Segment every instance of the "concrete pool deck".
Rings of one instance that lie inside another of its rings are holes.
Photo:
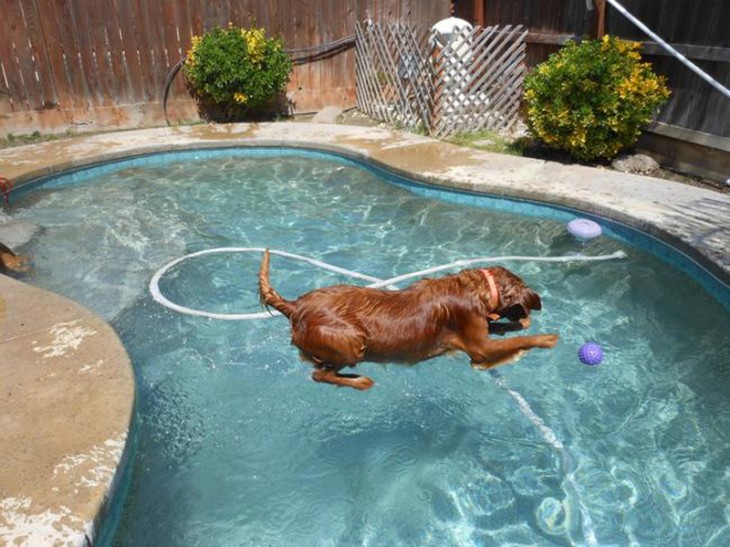
[[[112,328],[88,310],[64,298],[0,275],[0,437],[0,544],[82,545],[94,540],[115,487],[116,470],[121,469],[134,410],[134,380],[130,360]],[[0,150],[0,175],[11,179],[17,186],[41,176],[100,162],[149,153],[196,148],[267,145],[318,148],[365,159],[414,179],[455,188],[496,195],[523,198],[585,211],[641,229],[679,249],[728,286],[730,277],[730,195],[663,180],[606,170],[489,153],[439,142],[429,138],[371,127],[284,122],[263,124],[207,125],[138,130],[87,136]],[[12,214],[0,219],[0,242],[13,226]]]

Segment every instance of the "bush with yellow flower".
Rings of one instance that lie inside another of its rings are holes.
[[[285,90],[292,68],[291,58],[284,52],[280,39],[267,38],[264,29],[254,27],[243,29],[229,24],[227,29],[215,28],[201,36],[194,36],[182,68],[187,85],[198,101],[204,116],[221,121],[232,121],[274,113]]]
[[[579,44],[568,42],[565,47],[538,66],[526,77],[524,99],[528,129],[549,147],[568,152],[577,159],[588,161],[613,158],[622,150],[635,144],[644,125],[651,120],[670,93],[662,76],[656,76],[648,62],[643,62],[639,53],[640,43],[621,40],[607,35],[601,40],[585,41]]]

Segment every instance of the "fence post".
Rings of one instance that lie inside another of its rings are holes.
[[[595,5],[597,13],[596,37],[601,40],[605,34],[605,28],[606,20],[605,22],[606,10],[606,0],[594,0]]]

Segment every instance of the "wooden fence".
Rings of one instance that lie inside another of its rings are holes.
[[[356,71],[358,108],[372,117],[395,125],[424,130],[432,136],[443,137],[459,133],[487,130],[509,130],[519,118],[519,108],[525,71],[525,30],[518,26],[463,29],[446,39],[435,31],[408,25],[368,23],[356,26]]]
[[[672,95],[639,141],[639,148],[648,151],[662,163],[685,171],[723,180],[730,176],[730,100],[655,43],[604,0],[594,0],[587,4],[596,9],[588,10],[586,0],[526,0],[520,3],[509,0],[462,0],[456,3],[458,16],[474,23],[484,25],[521,24],[528,28],[527,64],[531,67],[544,60],[569,40],[595,36],[602,32],[643,43],[642,52],[653,65],[655,72],[666,76]],[[669,2],[638,0],[619,0],[624,7],[677,50],[723,85],[730,88],[730,0],[673,0]],[[603,11],[605,18],[598,17]]]
[[[327,105],[352,106],[355,101],[355,48],[310,50],[354,35],[356,21],[396,22],[429,27],[449,14],[450,1],[438,0],[207,0],[0,0],[0,136],[8,133],[51,132],[82,126],[88,129],[164,124],[161,105],[163,83],[169,70],[187,51],[191,38],[215,26],[258,24],[271,35],[280,36],[298,62],[287,90],[296,111],[303,112]],[[673,93],[652,127],[653,134],[713,148],[730,157],[730,109],[726,98],[646,38],[611,7],[606,8],[605,31],[624,38],[641,40],[657,72],[666,75]],[[622,0],[626,8],[725,86],[730,86],[730,49],[727,27],[730,16],[730,0],[674,0],[670,3]],[[535,66],[569,39],[595,33],[597,10],[586,10],[586,0],[460,0],[455,3],[458,16],[482,26],[522,25],[528,29],[526,58],[527,66]],[[172,121],[197,117],[195,106],[184,88],[181,77],[176,79],[171,92],[170,111]],[[727,159],[725,176],[730,168]]]
[[[730,0],[674,0],[670,3],[641,0],[620,0],[625,7],[655,32],[726,87],[730,86],[730,30]],[[527,0],[523,2],[508,0],[470,0],[457,3],[458,16],[482,25],[521,24],[529,28],[527,60],[528,66],[533,66],[547,58],[568,40],[595,35],[597,10],[587,11],[586,0]],[[608,6],[606,10],[605,32],[619,37],[643,42],[643,52],[653,64],[656,71],[666,76],[672,91],[672,96],[660,113],[657,122],[722,137],[730,137],[730,106],[726,98],[654,43],[623,16]]]
[[[216,26],[255,24],[266,29],[268,34],[281,37],[297,63],[287,90],[296,111],[314,110],[326,105],[353,106],[355,101],[354,47],[310,49],[354,36],[355,22],[369,19],[390,21],[397,20],[429,25],[448,15],[448,1],[397,0],[222,0],[0,0],[0,19],[3,29],[0,35],[0,135],[9,132],[53,131],[75,126],[130,126],[163,123],[161,104],[163,84],[169,70],[186,54],[192,37]],[[174,82],[170,96],[171,120],[195,116],[196,110],[179,76]]]

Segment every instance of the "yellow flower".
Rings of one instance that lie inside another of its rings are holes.
[[[587,135],[584,127],[579,126],[574,129],[574,131],[570,137],[569,142],[573,147],[579,147],[585,145]]]
[[[265,30],[262,28],[253,28],[246,30],[241,29],[241,33],[247,45],[247,50],[252,63],[259,64],[264,56],[263,47],[265,43]]]
[[[196,61],[196,51],[202,40],[202,36],[192,36],[190,48],[188,49],[185,63],[189,66],[194,66]]]
[[[245,94],[240,92],[236,92],[233,97],[235,102],[239,104],[244,104],[247,102],[248,98]]]

